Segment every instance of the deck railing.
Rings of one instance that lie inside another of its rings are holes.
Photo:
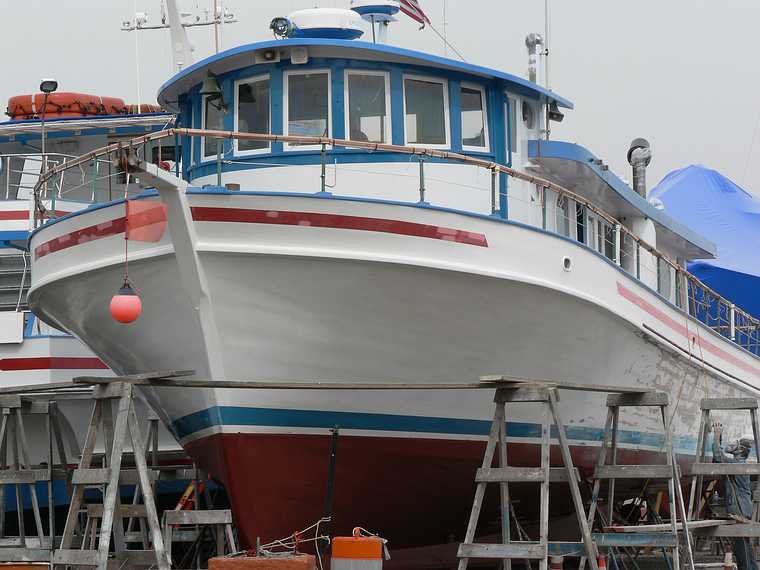
[[[161,140],[183,137],[202,137],[220,139],[291,143],[322,147],[321,179],[324,186],[327,149],[337,147],[406,154],[424,161],[426,157],[475,166],[489,171],[491,182],[491,208],[494,215],[499,213],[499,175],[505,175],[535,185],[540,192],[542,228],[573,238],[600,253],[682,311],[754,355],[760,356],[760,321],[733,304],[656,248],[647,243],[616,219],[580,195],[549,180],[498,163],[444,150],[322,137],[292,136],[181,128],[172,128],[115,143],[53,167],[41,176],[35,188],[35,202],[44,215],[41,191],[51,181],[70,168],[79,168],[105,158],[109,163],[113,160],[128,172],[129,161],[147,157],[147,144],[158,143],[160,152]],[[547,205],[552,194],[557,197],[555,203],[568,221],[559,228],[547,220]],[[424,167],[421,165],[419,191],[423,202],[425,198]],[[577,224],[580,218],[583,235],[563,230]],[[217,172],[221,176],[222,156],[217,158]],[[689,338],[689,346],[695,345],[694,338]],[[43,215],[37,215],[38,220],[45,219]],[[688,330],[688,318],[685,323]]]

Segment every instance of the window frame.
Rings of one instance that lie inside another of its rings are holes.
[[[267,73],[236,80],[233,85],[234,93],[234,103],[233,126],[236,131],[239,130],[239,86],[242,84],[254,83],[260,81],[269,80],[269,130],[271,135],[273,120],[273,110],[272,83],[271,74]],[[243,150],[239,150],[239,140],[234,138],[233,147],[233,156],[248,156],[262,154],[268,154],[272,152],[272,144],[269,140],[266,147],[261,149]]]
[[[449,83],[448,79],[425,75],[411,74],[403,74],[402,79],[403,110],[404,132],[404,144],[408,146],[413,146],[422,148],[439,149],[449,149],[452,147],[451,134],[451,114],[449,92]],[[440,84],[443,89],[444,122],[446,142],[443,144],[410,143],[406,126],[407,109],[406,82],[407,79]]]
[[[346,69],[344,75],[344,104],[345,136],[347,140],[352,140],[350,137],[350,107],[349,76],[354,75],[379,76],[384,78],[385,84],[385,103],[386,107],[385,120],[385,124],[386,140],[378,144],[391,144],[393,139],[392,136],[392,108],[390,83],[391,81],[390,72],[377,70],[366,70],[355,68],[357,69]]]
[[[522,99],[506,91],[505,111],[506,110],[505,116],[506,138],[506,146],[505,151],[513,156],[520,156],[519,147],[520,147],[519,140],[520,142],[521,129],[523,122],[521,116],[521,105]],[[512,144],[512,129],[514,129],[514,144]],[[514,116],[511,115],[514,110]]]
[[[475,152],[485,152],[487,153],[491,151],[489,132],[489,119],[487,97],[487,92],[485,87],[476,83],[462,82],[460,85],[460,120],[463,126],[463,120],[462,115],[464,111],[461,104],[461,93],[462,89],[476,90],[480,92],[481,96],[483,116],[484,140],[484,146],[478,146],[464,145],[464,134],[462,131],[462,140],[460,141],[463,150]]]
[[[202,136],[200,139],[200,164],[216,161],[217,159],[217,151],[209,155],[204,154],[205,152],[205,141],[206,137]],[[208,95],[203,95],[201,98],[201,129],[206,130],[206,111]],[[223,158],[225,154],[224,141],[222,138],[222,150],[221,155]],[[222,113],[222,122],[224,122],[224,118],[227,113],[223,110],[219,109],[220,113]]]
[[[328,89],[327,93],[328,109],[327,123],[328,127],[327,138],[331,138],[333,130],[332,87],[332,70],[329,68],[316,68],[312,69],[305,69],[287,70],[283,72],[283,131],[285,135],[290,135],[289,128],[289,99],[290,77],[298,75],[327,74],[327,83]],[[296,144],[285,142],[283,145],[284,150],[293,151],[312,150],[321,148],[320,145],[312,145]]]

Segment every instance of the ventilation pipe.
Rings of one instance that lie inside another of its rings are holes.
[[[651,163],[652,154],[649,142],[645,139],[641,138],[636,138],[631,143],[627,156],[628,162],[632,166],[633,174],[633,188],[639,195],[646,199],[647,197],[646,174],[646,167]]]
[[[543,48],[544,42],[543,37],[537,33],[531,33],[526,36],[525,42],[528,52],[529,61],[528,66],[528,80],[534,83],[537,83],[539,79],[539,68],[538,56],[542,51],[539,47]]]

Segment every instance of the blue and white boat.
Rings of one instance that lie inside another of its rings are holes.
[[[358,14],[336,8],[296,13],[274,23],[284,38],[235,47],[185,68],[160,88],[158,101],[178,116],[176,129],[137,140],[131,150],[148,157],[159,144],[178,136],[182,155],[180,176],[148,166],[138,177],[149,190],[135,200],[168,204],[170,230],[157,243],[130,242],[129,271],[145,305],[141,319],[126,327],[110,319],[108,302],[123,280],[125,200],[90,206],[40,227],[31,236],[32,283],[29,304],[45,321],[75,334],[117,373],[189,368],[212,380],[399,382],[463,382],[494,374],[661,390],[672,394],[678,453],[694,453],[701,397],[759,395],[758,322],[684,271],[687,261],[716,257],[715,244],[678,222],[647,198],[644,171],[652,151],[638,139],[628,153],[636,172],[633,189],[584,146],[550,139],[550,125],[574,108],[568,99],[534,82],[506,72],[356,37],[364,26]],[[472,494],[472,479],[489,428],[492,395],[482,391],[352,392],[152,388],[144,392],[191,456],[229,489],[244,544],[283,537],[321,517],[332,426],[341,429],[335,491],[335,523],[338,530],[360,521],[397,545],[437,543],[462,533]],[[605,409],[602,396],[570,392],[561,401],[576,463],[585,472],[591,470],[603,430]],[[660,419],[655,413],[626,416],[621,422],[621,460],[659,453],[663,448]],[[510,458],[529,465],[536,457],[541,417],[527,407],[509,419]]]

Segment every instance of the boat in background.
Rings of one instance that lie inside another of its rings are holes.
[[[32,277],[29,305],[45,321],[74,333],[117,373],[193,368],[199,377],[220,380],[459,383],[492,374],[665,391],[672,396],[676,451],[684,457],[694,453],[701,397],[760,396],[759,321],[721,298],[683,268],[689,260],[716,257],[716,246],[648,201],[645,170],[652,154],[647,141],[636,139],[627,154],[635,172],[633,189],[588,150],[574,143],[549,140],[551,125],[573,109],[572,102],[531,80],[500,71],[390,45],[357,40],[363,27],[359,14],[337,8],[299,12],[271,23],[281,39],[239,46],[182,69],[159,90],[159,103],[178,114],[180,127],[134,139],[127,158],[145,191],[133,200],[168,208],[170,230],[157,242],[130,245],[130,277],[139,288],[145,311],[128,327],[113,322],[106,307],[123,279],[126,200],[118,200],[80,210],[39,227],[30,238]],[[439,543],[462,533],[472,497],[472,481],[490,425],[493,396],[485,391],[349,391],[189,389],[150,386],[143,392],[194,460],[228,488],[244,545],[286,536],[322,517],[333,427],[340,427],[332,529],[341,534],[360,520],[398,546]],[[605,423],[603,396],[569,392],[560,403],[576,465],[584,472],[592,470]],[[659,416],[655,412],[624,415],[620,443],[621,460],[651,461],[664,450]],[[542,416],[530,405],[508,416],[509,462],[529,466],[537,458]],[[182,154],[181,176],[159,168],[149,159],[160,144],[179,138]],[[57,184],[94,157],[87,155],[47,174],[46,184]],[[124,155],[125,146],[113,145],[98,156]],[[735,420],[728,429],[738,435],[750,427]],[[371,2],[397,12],[397,1]]]
[[[27,241],[35,226],[86,208],[94,203],[101,203],[139,192],[113,164],[99,160],[69,176],[62,185],[48,188],[35,205],[34,188],[43,170],[62,164],[76,156],[146,132],[155,132],[173,124],[174,116],[153,105],[130,106],[120,99],[75,93],[52,93],[44,107],[44,94],[11,97],[6,113],[11,119],[0,123],[0,381],[3,387],[27,386],[70,381],[73,377],[87,375],[112,375],[107,365],[71,333],[43,322],[28,308],[27,299],[30,277]],[[62,420],[70,457],[77,456],[87,428],[91,405],[89,397],[67,399],[61,403]],[[32,462],[46,461],[47,445],[35,445],[34,441],[47,441],[42,420],[29,419]],[[161,159],[166,167],[173,167],[173,145],[167,144]],[[168,432],[163,431],[160,442],[164,448],[177,449],[177,444]],[[44,131],[46,146],[43,154],[41,144]]]

